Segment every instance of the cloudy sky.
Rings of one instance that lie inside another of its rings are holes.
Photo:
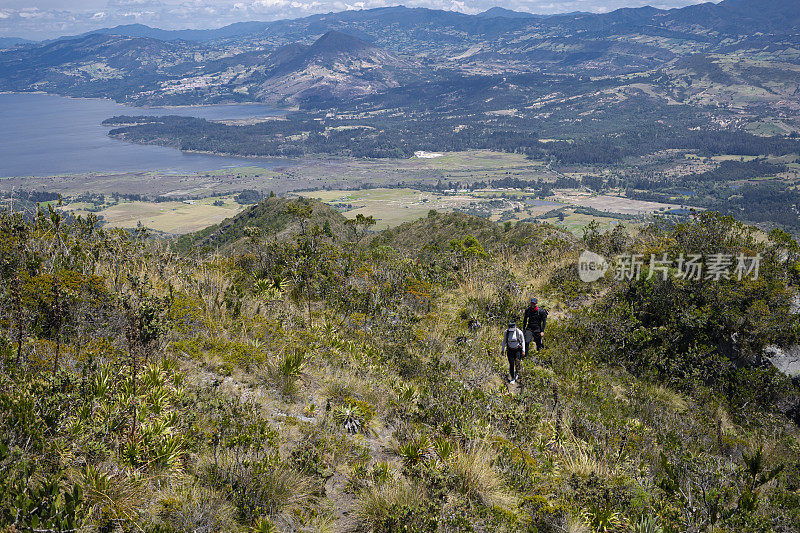
[[[166,29],[197,28],[213,28],[239,21],[254,20],[271,20],[302,17],[313,14],[352,9],[364,9],[402,4],[411,7],[426,7],[476,13],[497,5],[516,10],[547,14],[576,11],[604,12],[623,7],[635,7],[647,5],[664,8],[683,7],[703,0],[295,0],[0,0],[0,37],[22,37],[32,39],[41,39],[84,32],[93,29],[131,23],[139,23]]]

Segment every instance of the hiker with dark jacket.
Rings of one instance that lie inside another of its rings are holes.
[[[505,350],[509,364],[509,384],[515,384],[522,368],[521,362],[525,355],[525,345],[524,336],[521,330],[516,327],[515,321],[511,321],[507,329],[504,333],[503,340],[501,347],[501,356]]]
[[[538,351],[543,348],[543,340],[548,312],[544,309],[538,306],[538,300],[535,298],[531,298],[530,303],[524,314],[523,323],[523,328],[525,339],[526,351],[530,354],[531,342],[534,342]]]

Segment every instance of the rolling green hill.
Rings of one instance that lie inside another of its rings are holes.
[[[305,198],[291,199],[276,196],[272,196],[219,223],[198,232],[182,236],[177,241],[178,248],[185,251],[198,249],[221,248],[230,247],[242,239],[255,237],[282,240],[290,240],[302,231],[325,227],[326,223],[338,234],[345,234],[350,230],[345,225],[346,218],[338,212],[319,201]],[[292,214],[288,208],[293,203],[311,211],[309,217],[299,217]]]
[[[476,216],[459,213],[439,213],[432,210],[427,217],[379,232],[370,240],[371,244],[377,246],[388,246],[394,248],[415,251],[424,248],[431,248],[444,251],[451,249],[451,242],[469,236],[474,237],[486,251],[495,252],[505,249],[533,246],[550,238],[573,241],[571,234],[548,225],[530,223],[501,225]]]

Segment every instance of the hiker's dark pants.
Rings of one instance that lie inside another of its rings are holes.
[[[542,332],[536,332],[527,328],[524,333],[525,340],[526,346],[526,353],[531,353],[531,344],[535,343],[538,352],[540,350],[544,347],[543,346]]]
[[[506,351],[509,363],[509,375],[513,377],[515,376],[516,368],[516,361],[522,360],[522,347],[514,348],[507,347]]]

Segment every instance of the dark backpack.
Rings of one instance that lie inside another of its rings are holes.
[[[526,329],[530,330],[534,332],[542,332],[544,328],[548,314],[547,310],[541,307],[539,307],[537,311],[533,312],[530,320],[527,321],[526,325]],[[526,315],[530,313],[530,309],[526,309]]]

